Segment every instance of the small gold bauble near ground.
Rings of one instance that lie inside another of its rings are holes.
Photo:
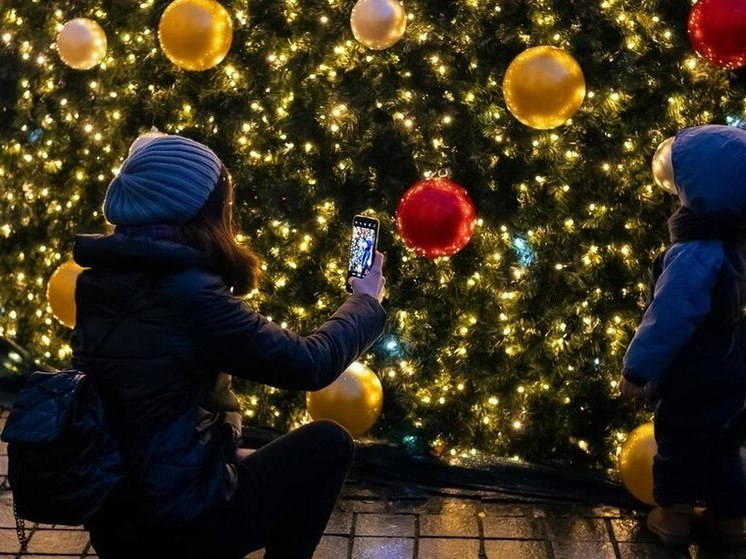
[[[653,423],[646,423],[632,431],[625,441],[619,456],[619,469],[623,484],[634,497],[643,502],[650,505],[656,505],[653,495],[653,464],[654,458],[657,453],[657,445],[655,440]]]
[[[307,396],[307,406],[309,413],[313,419],[332,419],[347,429],[353,437],[359,437],[371,429],[380,416],[383,404],[383,392],[380,380],[372,370],[360,362],[354,362],[340,377],[327,387],[315,392],[309,392]]]
[[[47,299],[54,316],[67,327],[74,328],[76,323],[76,306],[75,297],[77,278],[84,269],[73,261],[68,261],[59,266],[53,273],[48,283],[47,290]]]

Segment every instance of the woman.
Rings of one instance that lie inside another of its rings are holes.
[[[225,373],[283,389],[316,390],[329,384],[380,336],[386,316],[380,304],[384,283],[381,254],[366,279],[352,279],[353,295],[314,333],[306,338],[285,330],[254,311],[239,298],[255,287],[258,273],[257,258],[236,242],[232,219],[233,189],[229,174],[217,156],[208,147],[180,136],[164,136],[132,151],[107,191],[103,213],[116,228],[112,235],[78,236],[74,251],[75,260],[86,268],[76,284],[77,324],[73,339],[74,364],[89,374],[104,401],[108,419],[129,472],[127,482],[110,497],[86,526],[99,557],[186,557],[239,558],[256,549],[266,548],[266,558],[312,558],[351,464],[354,446],[346,431],[331,421],[317,421],[295,430],[254,453],[235,453],[241,417]]]

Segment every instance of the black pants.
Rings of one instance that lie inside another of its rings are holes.
[[[237,461],[238,488],[234,496],[217,518],[200,526],[146,528],[132,516],[138,512],[126,505],[126,496],[111,504],[86,526],[90,533],[92,545],[101,559],[157,557],[172,557],[202,559],[238,559],[257,549],[266,548],[265,559],[310,559],[322,535],[340,492],[353,458],[354,445],[348,433],[333,421],[317,421],[297,429],[249,455],[240,453]]]
[[[655,417],[655,433],[658,449],[654,464],[654,496],[659,505],[664,506],[702,502],[719,513],[730,516],[746,516],[746,450],[735,435],[728,428],[730,421],[743,409],[746,396],[746,375],[740,350],[721,360],[696,360],[673,367],[662,378],[659,389],[661,399],[656,408]]]

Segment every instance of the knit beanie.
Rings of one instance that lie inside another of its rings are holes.
[[[134,150],[124,162],[119,173],[111,182],[106,193],[103,210],[108,221],[115,225],[181,224],[191,219],[199,212],[218,183],[223,165],[217,155],[205,145],[179,135],[166,135],[152,139],[146,144]]]

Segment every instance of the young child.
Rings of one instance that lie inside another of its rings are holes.
[[[625,354],[621,391],[624,396],[641,396],[647,384],[653,383],[660,398],[655,411],[655,433],[658,449],[654,464],[654,496],[659,506],[648,514],[647,527],[666,543],[677,545],[689,543],[693,506],[703,502],[707,507],[703,519],[710,535],[731,543],[746,543],[746,452],[743,445],[743,434],[734,426],[742,423],[746,397],[746,275],[746,130],[725,126],[708,125],[679,131],[672,148],[672,165],[680,207],[669,221],[671,244],[654,267],[654,295]]]

